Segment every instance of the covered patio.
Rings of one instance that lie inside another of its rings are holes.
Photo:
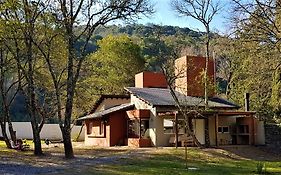
[[[218,110],[216,111],[200,112],[200,114],[195,117],[190,116],[189,125],[199,142],[204,145],[216,146],[225,145],[250,145],[263,144],[263,139],[256,137],[265,131],[259,131],[261,130],[259,126],[261,121],[258,120],[255,116],[255,112],[251,111],[228,111]],[[157,113],[158,116],[163,119],[164,136],[169,145],[182,146],[184,145],[184,142],[188,142],[188,146],[194,146],[190,136],[188,136],[186,131],[184,117],[176,111],[165,111],[161,110],[163,111]]]

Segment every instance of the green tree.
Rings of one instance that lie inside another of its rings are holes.
[[[144,60],[141,54],[141,50],[139,46],[133,42],[131,38],[125,35],[114,36],[110,35],[99,41],[98,40],[98,45],[99,49],[95,52],[91,54],[86,62],[89,66],[88,69],[88,73],[85,79],[84,84],[92,85],[91,89],[96,90],[91,94],[119,94],[124,92],[124,87],[134,85],[134,75],[144,70]],[[82,84],[80,82],[78,86]]]
[[[281,90],[279,84],[278,76],[280,73],[280,63],[281,59],[280,55],[281,51],[280,39],[280,6],[280,1],[260,1],[260,0],[248,2],[244,1],[234,0],[235,4],[233,8],[234,12],[233,22],[235,30],[236,53],[239,60],[239,65],[235,74],[233,83],[231,84],[232,88],[231,97],[234,98],[241,103],[242,99],[241,93],[247,91],[251,93],[252,109],[257,111],[260,116],[272,119],[273,113],[274,111],[276,116],[280,118],[280,113],[278,116],[278,110],[280,102],[279,94]]]
[[[74,100],[77,82],[79,81],[81,70],[87,54],[86,50],[90,40],[95,30],[100,26],[106,25],[110,22],[117,20],[130,20],[138,17],[143,14],[149,14],[153,12],[152,8],[147,0],[122,0],[118,1],[114,0],[96,1],[74,0],[61,0],[49,5],[50,13],[56,18],[56,26],[62,30],[61,34],[62,34],[66,48],[67,64],[65,69],[67,73],[66,89],[64,105],[64,116],[58,115],[60,126],[62,133],[64,144],[65,157],[70,159],[74,157],[71,139],[71,124]],[[80,31],[75,30],[77,25],[81,23],[85,24],[82,30]],[[85,41],[83,46],[76,48],[76,43],[83,39]],[[54,72],[50,69],[51,72]]]

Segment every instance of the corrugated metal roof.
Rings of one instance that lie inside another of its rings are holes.
[[[77,119],[79,120],[83,120],[97,118],[101,118],[101,117],[109,114],[115,112],[123,110],[133,109],[134,108],[134,104],[126,103],[124,104],[123,104],[113,107],[110,108],[102,111],[90,114],[84,117]]]
[[[129,88],[124,88],[128,91],[139,98],[153,106],[175,106],[176,104],[171,94],[169,89],[155,88],[143,88],[127,87]],[[183,104],[181,105],[192,106],[198,106],[203,107],[204,105],[204,99],[199,97],[197,97],[187,96],[178,92],[176,92],[176,96],[177,94],[179,101]],[[212,108],[239,108],[239,106],[227,100],[223,99],[219,97],[212,97],[210,98],[209,99],[209,107]]]

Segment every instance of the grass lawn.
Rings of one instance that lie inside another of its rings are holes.
[[[160,174],[163,175],[170,174],[175,175],[180,174],[197,175],[225,175],[256,174],[257,163],[261,162],[265,164],[267,174],[281,174],[281,160],[280,156],[272,154],[255,147],[244,147],[216,149],[208,149],[188,148],[187,164],[188,170],[185,166],[185,152],[184,148],[156,148],[136,149],[125,147],[106,148],[106,149],[91,147],[84,147],[80,142],[78,147],[74,144],[74,151],[77,158],[70,160],[63,159],[63,149],[62,145],[57,147],[51,146],[44,146],[43,149],[47,156],[39,157],[33,156],[32,151],[19,151],[6,149],[4,143],[0,141],[0,161],[7,160],[10,162],[27,164],[31,166],[52,168],[55,167],[55,171],[51,171],[47,173],[38,173],[41,174],[107,174],[115,174],[126,175],[133,174],[156,175]]]
[[[205,175],[230,175],[253,174],[257,174],[256,172],[257,164],[260,162],[265,164],[267,174],[281,174],[281,163],[278,159],[265,161],[248,159],[234,154],[228,151],[223,150],[219,149],[207,149],[189,148],[188,151],[187,165],[188,169],[186,169],[184,151],[183,147],[177,150],[172,148],[173,149],[163,149],[155,150],[146,155],[127,158],[122,160],[120,164],[108,165],[101,165],[97,167],[99,171],[104,173],[102,174],[118,174],[122,175],[129,174],[138,174],[155,175],[159,174],[166,175],[176,174]],[[88,169],[85,173],[90,174]],[[92,169],[93,174],[96,169]]]

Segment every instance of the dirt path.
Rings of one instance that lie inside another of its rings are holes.
[[[118,149],[103,149],[101,150],[82,150],[76,155],[74,159],[69,160],[62,158],[65,156],[61,153],[49,153],[45,156],[41,157],[36,157],[31,155],[27,156],[21,156],[18,160],[15,156],[0,157],[0,174],[15,175],[25,175],[48,174],[79,174],[80,171],[88,167],[118,163],[120,163],[120,159],[124,159],[135,156],[140,156],[145,154],[146,150],[144,149],[135,149],[137,150],[129,149],[130,150]]]

